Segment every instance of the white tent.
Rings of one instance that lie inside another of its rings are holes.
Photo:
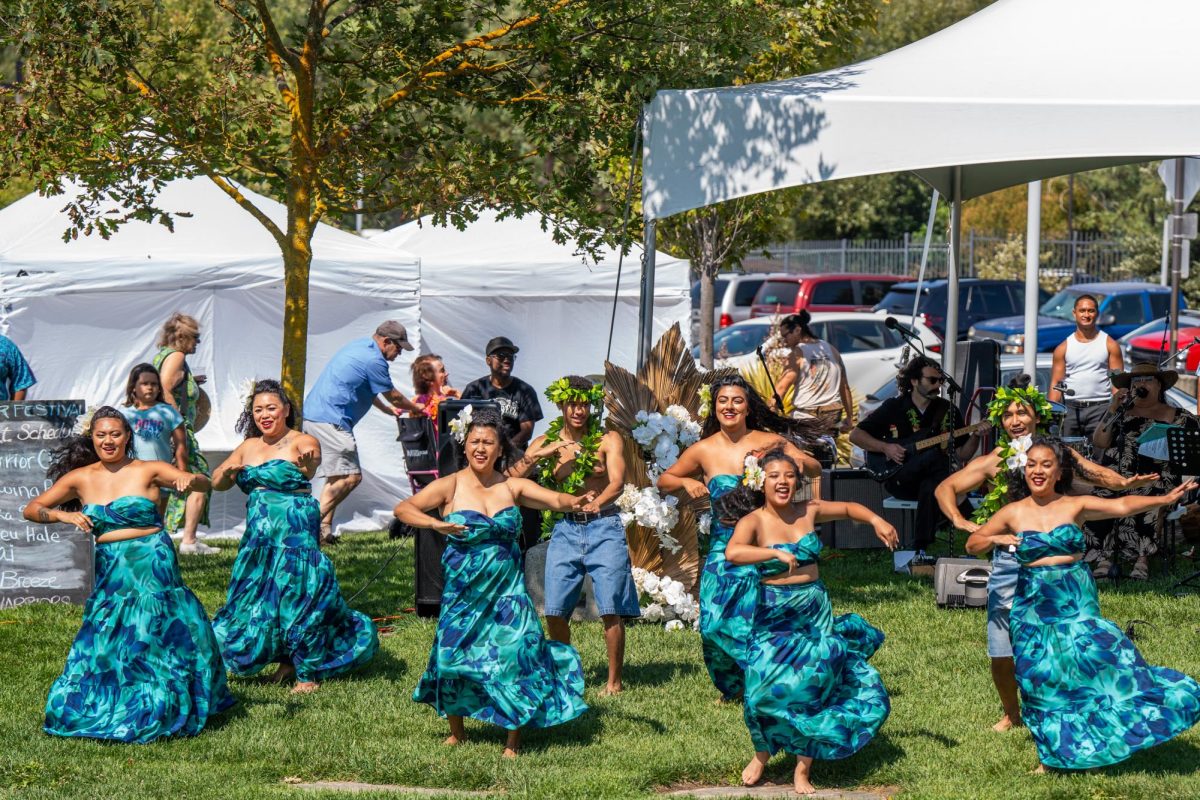
[[[716,89],[658,92],[648,107],[643,152],[643,207],[648,222],[693,208],[774,189],[868,174],[914,171],[956,202],[1025,181],[1105,166],[1200,152],[1200,85],[1191,77],[1191,53],[1178,36],[1200,25],[1200,5],[1192,0],[1002,0],[937,34],[875,59],[814,75],[777,82]],[[951,300],[947,327],[954,328],[958,305]]]
[[[539,391],[564,374],[603,374],[615,293],[618,252],[604,249],[595,261],[579,253],[575,247],[554,242],[550,231],[542,229],[542,217],[535,215],[499,220],[495,211],[485,211],[463,230],[434,226],[427,217],[376,236],[372,241],[399,247],[419,257],[421,265],[421,309],[423,350],[443,356],[453,385],[459,388],[488,372],[483,351],[487,340],[498,335],[508,336],[521,350],[513,372]],[[690,323],[690,284],[688,262],[659,252],[652,331],[657,336],[678,321],[685,333]],[[641,250],[635,247],[624,258],[610,361],[632,368],[636,365]],[[550,419],[552,410],[543,398],[543,410]]]
[[[129,368],[152,357],[159,328],[176,309],[195,316],[202,326],[202,343],[189,362],[195,373],[209,376],[205,388],[213,400],[213,419],[198,435],[205,451],[229,451],[239,440],[232,428],[240,412],[239,385],[246,379],[279,375],[284,290],[282,260],[276,243],[264,228],[206,178],[170,182],[160,195],[160,207],[190,215],[174,219],[174,233],[158,223],[129,222],[106,241],[95,234],[64,244],[67,197],[28,196],[0,211],[0,331],[12,337],[30,361],[39,381],[30,395],[42,398],[83,398],[91,405],[121,402]],[[393,317],[405,324],[416,347],[420,345],[418,261],[412,256],[321,224],[313,239],[307,375],[310,387],[331,355],[348,340],[370,334],[379,322]],[[375,527],[399,496],[409,493],[393,421],[373,410],[356,429],[366,470],[364,482],[339,510],[339,522],[353,516],[375,516],[374,524],[361,519],[359,527]],[[237,491],[215,496],[212,531],[224,531],[242,520],[242,496]],[[287,213],[279,202],[242,190],[261,209],[282,227]],[[408,386],[408,358],[393,362],[392,373],[398,387]]]

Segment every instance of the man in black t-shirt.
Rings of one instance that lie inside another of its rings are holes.
[[[937,505],[934,493],[937,487],[950,473],[950,455],[945,445],[935,446],[910,456],[899,442],[914,436],[919,440],[963,427],[962,415],[940,393],[943,377],[936,363],[925,357],[917,357],[908,363],[897,376],[898,396],[886,401],[850,433],[851,442],[869,452],[881,453],[893,462],[904,465],[901,470],[885,482],[884,487],[896,498],[918,501],[915,518],[914,547],[921,551],[934,541],[937,529],[948,522]],[[959,463],[968,461],[977,449],[979,433],[975,432],[967,436],[960,436],[955,441]]]
[[[470,383],[462,390],[461,399],[484,399],[498,402],[508,436],[516,448],[524,449],[530,440],[534,423],[544,417],[536,392],[530,385],[511,375],[518,348],[507,337],[500,336],[490,339],[485,349],[486,362],[491,373]]]

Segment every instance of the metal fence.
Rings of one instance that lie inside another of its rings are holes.
[[[767,247],[768,256],[758,254],[744,259],[743,266],[747,271],[775,271],[795,273],[843,272],[867,274],[917,276],[924,242],[923,237],[906,234],[901,240],[836,240],[791,242]],[[1041,243],[1042,278],[1065,283],[1120,280],[1150,276],[1133,274],[1132,254],[1123,241],[1079,235],[1071,239],[1043,239]],[[1024,237],[985,236],[964,231],[961,275],[980,277],[981,269],[989,277],[1022,278],[1025,267]],[[925,271],[928,278],[946,277],[950,248],[946,240],[934,237]]]

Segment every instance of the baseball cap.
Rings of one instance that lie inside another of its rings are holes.
[[[509,339],[503,336],[497,336],[488,341],[485,350],[485,356],[491,356],[495,351],[502,350],[508,350],[514,353],[519,352],[519,348]]]
[[[391,341],[404,350],[410,351],[414,349],[413,345],[408,341],[406,329],[404,325],[395,320],[387,320],[377,327],[375,334],[383,339]]]

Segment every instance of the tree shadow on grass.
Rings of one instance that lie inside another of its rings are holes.
[[[678,678],[698,672],[702,667],[695,662],[654,661],[645,663],[625,664],[622,673],[622,683],[626,690],[643,686],[656,686],[669,683]],[[605,686],[608,674],[607,662],[593,667],[589,670],[587,680],[589,686]]]

